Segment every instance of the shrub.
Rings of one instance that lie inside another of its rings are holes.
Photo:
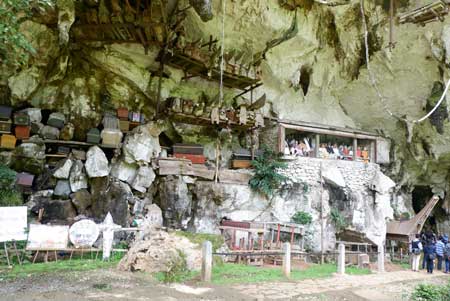
[[[19,206],[23,204],[23,201],[22,196],[19,192],[12,190],[0,190],[0,206]]]
[[[251,162],[255,170],[254,176],[250,179],[249,184],[252,189],[258,192],[263,194],[268,197],[271,197],[276,189],[286,180],[285,176],[278,173],[278,169],[283,169],[287,167],[285,163],[280,161],[280,156],[276,154],[272,151],[266,147],[263,147],[263,154]]]
[[[298,211],[292,216],[292,220],[296,223],[304,225],[307,225],[311,223],[312,221],[312,215],[307,212],[302,211]]]
[[[335,227],[337,233],[339,233],[343,231],[348,225],[348,224],[344,216],[340,213],[338,209],[334,208],[332,208],[330,213],[331,219],[332,222]]]
[[[415,289],[411,297],[413,301],[441,301],[450,300],[450,283],[442,286],[430,284],[419,284]]]
[[[14,186],[16,179],[16,172],[12,170],[6,166],[2,164],[0,164],[0,190],[6,189],[6,190],[10,189]]]

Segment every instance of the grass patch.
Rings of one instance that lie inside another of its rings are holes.
[[[213,251],[217,250],[218,249],[224,244],[224,240],[222,236],[221,235],[209,234],[204,234],[194,233],[183,231],[176,231],[175,233],[176,235],[188,238],[192,243],[196,243],[200,245],[201,246],[204,241],[210,241],[212,244]]]
[[[225,284],[269,282],[285,281],[286,279],[282,273],[281,267],[259,267],[227,263],[214,265],[212,272],[212,283],[221,285]],[[333,264],[326,264],[322,265],[312,265],[308,268],[304,270],[293,270],[291,273],[291,280],[317,279],[330,277],[337,272],[337,267]],[[177,282],[183,282],[199,280],[200,272],[185,271],[172,278]],[[346,273],[352,275],[363,275],[372,273],[369,269],[358,269],[355,267],[346,267]],[[157,273],[155,276],[156,279],[163,282],[165,281],[164,273]]]
[[[11,269],[0,269],[0,281],[8,280],[12,280],[45,274],[69,271],[71,272],[78,271],[85,271],[115,267],[119,261],[115,260],[106,262],[99,260],[59,260],[58,262],[38,263],[33,264],[29,263],[26,263],[22,265],[16,265]]]

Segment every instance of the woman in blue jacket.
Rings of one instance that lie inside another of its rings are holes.
[[[433,273],[434,264],[434,260],[436,257],[436,248],[434,240],[428,240],[427,243],[424,248],[424,255],[426,260],[427,270],[428,273]]]

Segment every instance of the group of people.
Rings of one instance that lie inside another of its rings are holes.
[[[416,234],[414,239],[410,242],[410,253],[412,257],[412,271],[419,271],[420,259],[423,253],[422,269],[426,268],[428,273],[433,273],[435,262],[437,260],[437,270],[442,271],[445,273],[450,273],[450,243],[447,235],[440,235],[438,238],[433,232],[429,231],[421,234]]]
[[[318,158],[330,159],[349,160],[353,160],[353,155],[354,151],[352,146],[342,145],[338,146],[337,144],[325,143],[319,144],[318,154]],[[291,139],[290,141],[286,140],[284,154],[289,155],[305,157],[313,157],[315,148],[314,142],[310,142],[306,137],[301,140]],[[362,161],[369,162],[369,152],[366,147],[358,147],[356,151],[356,159]]]

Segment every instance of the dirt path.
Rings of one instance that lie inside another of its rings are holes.
[[[212,286],[192,287],[181,285],[163,285],[152,279],[150,275],[119,272],[115,270],[98,270],[87,272],[77,272],[61,274],[51,274],[43,276],[26,278],[14,281],[3,281],[0,285],[0,300],[96,300],[100,301],[129,300],[147,300],[158,301],[187,300],[230,300],[234,301],[245,300],[345,300],[349,301],[364,300],[408,300],[409,294],[418,283],[445,283],[450,277],[439,272],[431,276],[424,273],[415,273],[407,271],[402,271],[360,276],[336,276],[326,279],[291,282],[266,283],[226,286]]]

